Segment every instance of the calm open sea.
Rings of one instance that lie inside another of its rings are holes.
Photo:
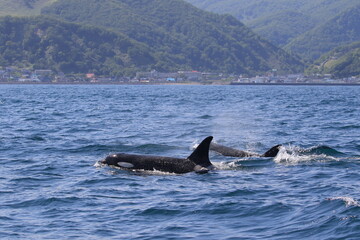
[[[360,239],[360,87],[348,86],[133,86],[111,85],[0,85],[0,239],[250,239]],[[219,169],[203,175],[192,173],[181,175],[157,172],[132,172],[101,166],[98,162],[109,154],[120,152],[157,155],[186,158],[200,141],[211,134],[215,141],[231,147],[261,153],[276,144],[284,144],[276,158],[230,158],[211,153],[211,160]]]

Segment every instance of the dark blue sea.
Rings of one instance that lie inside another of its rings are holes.
[[[0,85],[0,239],[216,239],[360,239],[360,87],[352,86],[138,86],[116,85]],[[186,158],[202,139],[210,135],[220,144],[252,152],[262,153],[278,143],[283,145],[276,158],[238,158],[226,157],[210,152],[210,159],[218,169],[205,174],[188,173],[181,175],[160,172],[128,171],[109,167],[98,163],[108,155],[120,152]]]

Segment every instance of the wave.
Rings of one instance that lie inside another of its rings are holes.
[[[282,146],[279,152],[275,158],[274,157],[274,162],[279,163],[295,164],[304,162],[319,161],[317,162],[337,161],[338,159],[337,157],[344,154],[330,147],[326,146],[315,146],[310,148],[304,149],[298,146],[290,145],[288,146]]]
[[[273,164],[273,162],[267,158],[262,158],[258,157],[256,158],[250,157],[252,158],[243,158],[230,161],[212,162],[216,169],[221,170],[252,170],[266,167]]]
[[[304,153],[313,154],[325,154],[330,156],[334,156],[345,155],[341,152],[337,151],[337,150],[332,148],[325,145],[318,145],[320,146],[316,146],[306,149],[303,150]]]
[[[173,146],[162,144],[141,144],[143,145],[134,146],[134,150],[141,152],[147,153],[148,152],[165,152],[170,151],[178,148]]]
[[[38,141],[43,142],[41,141],[46,141],[46,139],[42,136],[38,134],[34,134],[30,136],[29,135],[28,139],[34,141]]]
[[[69,149],[68,151],[72,153],[76,153],[93,152],[111,152],[115,150],[113,149],[121,149],[125,148],[125,145],[119,144],[115,145],[94,144],[88,144],[90,145],[86,145],[75,148]]]
[[[176,147],[162,144],[146,144],[136,145],[117,143],[113,143],[111,144],[77,144],[78,146],[68,149],[59,149],[61,150],[65,150],[72,153],[83,153],[85,152],[90,153],[88,152],[97,153],[102,153],[107,155],[109,154],[123,152],[132,153],[151,154],[155,154],[159,152],[164,152],[173,151],[179,148]]]
[[[53,205],[72,204],[77,201],[81,201],[82,199],[77,197],[71,196],[73,197],[61,197],[63,198],[55,197],[51,197],[47,198],[43,197],[35,198],[36,199],[25,200],[18,202],[11,203],[5,204],[7,207],[14,209],[20,209],[24,208],[33,207]]]
[[[137,215],[144,216],[149,216],[151,217],[159,215],[163,217],[166,216],[175,216],[183,213],[183,210],[175,209],[169,209],[157,207],[150,207],[138,213]]]
[[[197,118],[202,119],[208,120],[206,119],[212,119],[213,117],[213,116],[205,114],[206,115],[203,115]]]
[[[360,127],[360,125],[347,125],[345,126],[339,127],[339,129],[346,130],[359,129]]]
[[[360,207],[360,203],[358,201],[351,197],[339,196],[341,197],[336,197],[328,198],[327,200],[331,201],[340,200],[344,202],[347,208],[348,207],[354,206],[356,207]]]

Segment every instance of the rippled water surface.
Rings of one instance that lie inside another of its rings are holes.
[[[359,239],[360,233],[360,88],[347,86],[114,86],[60,85],[0,85],[0,239]],[[103,166],[98,162],[109,154],[120,152],[157,155],[186,158],[200,141],[211,134],[215,142],[235,148],[262,153],[277,143],[284,145],[276,158],[230,158],[211,153],[210,157],[217,170],[201,175],[194,173],[179,175],[157,172],[131,172]]]

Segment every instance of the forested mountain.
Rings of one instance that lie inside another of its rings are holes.
[[[185,0],[198,7],[213,12],[222,13],[227,13],[232,15],[246,23],[268,16],[272,16],[281,12],[286,12],[291,11],[305,14],[313,18],[321,23],[330,19],[334,16],[347,9],[355,6],[359,3],[358,0]]]
[[[246,73],[263,72],[275,68],[281,71],[292,72],[301,70],[301,63],[280,49],[260,38],[235,18],[228,15],[219,15],[203,11],[181,0],[106,0],[102,1],[92,0],[62,0],[42,10],[42,13],[68,21],[89,24],[107,28],[127,35],[131,38],[148,45],[154,49],[161,60],[156,65],[157,70],[168,70],[176,67],[171,63],[176,62],[190,70],[189,66],[193,69],[203,71],[215,71],[235,73]]]
[[[80,73],[93,72],[99,74],[125,75],[133,73],[137,70],[148,70],[150,66],[155,66],[158,60],[153,52],[148,46],[134,41],[123,35],[102,29],[72,23],[68,23],[42,16],[36,17],[4,17],[0,18],[0,66],[9,66],[32,67],[36,69],[51,69],[58,72],[71,73]]]
[[[14,65],[32,66],[38,68],[51,68],[58,71],[69,72],[95,72],[99,74],[132,74],[137,71],[154,69],[162,71],[191,70],[257,74],[275,68],[283,72],[298,72],[302,70],[303,64],[282,50],[274,46],[254,33],[240,22],[229,15],[218,15],[200,10],[181,0],[54,0],[0,0],[0,15],[25,16],[44,14],[49,17],[17,18],[0,18],[0,66]],[[360,3],[356,0],[300,0],[296,1],[280,0],[186,0],[204,9],[220,13],[230,13],[243,21],[250,27],[275,43],[294,53],[311,62],[324,53],[330,51],[318,60],[309,70],[313,72],[332,73],[338,76],[350,76],[358,72],[359,49],[357,43],[343,47],[338,46],[360,40],[360,30],[358,26],[360,17]]]
[[[304,58],[311,60],[315,60],[323,54],[337,47],[344,45],[349,44],[353,42],[360,41],[360,2],[359,5],[350,9],[335,17],[323,24],[302,35],[288,44],[285,48],[288,50],[298,54]]]
[[[42,8],[49,5],[57,0],[0,0],[0,16],[12,15],[13,16],[24,16],[39,15]]]
[[[221,0],[186,0],[189,2],[203,9],[219,13],[228,13],[236,17],[257,33],[279,46],[283,46],[303,33],[326,22],[348,9],[357,6],[360,2],[356,0],[286,0]]]
[[[183,70],[194,70],[215,72],[256,74],[265,72],[275,68],[280,72],[299,72],[303,70],[303,64],[297,59],[262,39],[232,16],[209,13],[196,8],[182,0],[100,0],[0,0],[0,4],[7,7],[4,15],[37,15],[40,11],[49,17],[23,18],[12,18],[6,17],[1,19],[2,30],[0,34],[1,43],[0,52],[0,64],[4,66],[17,64],[28,65],[39,68],[49,68],[65,72],[95,72],[99,74],[127,74],[142,70],[172,71]],[[122,45],[125,40],[127,44]]]
[[[311,66],[306,72],[312,73],[331,74],[337,77],[343,77],[360,76],[360,41],[355,43],[345,46],[339,47],[328,53],[324,55]]]
[[[295,38],[299,36],[299,35],[308,31],[315,27],[317,21],[313,18],[305,14],[293,11],[285,11],[274,15],[262,17],[250,22],[248,26],[255,31],[265,38],[271,41],[275,44],[279,46],[284,46],[289,43],[290,40]]]
[[[262,17],[250,22],[248,26],[259,34],[266,39],[272,42],[278,46],[284,46],[289,43],[289,41],[310,30],[316,26],[316,20],[310,16],[299,12],[289,11],[285,11],[274,15]]]

